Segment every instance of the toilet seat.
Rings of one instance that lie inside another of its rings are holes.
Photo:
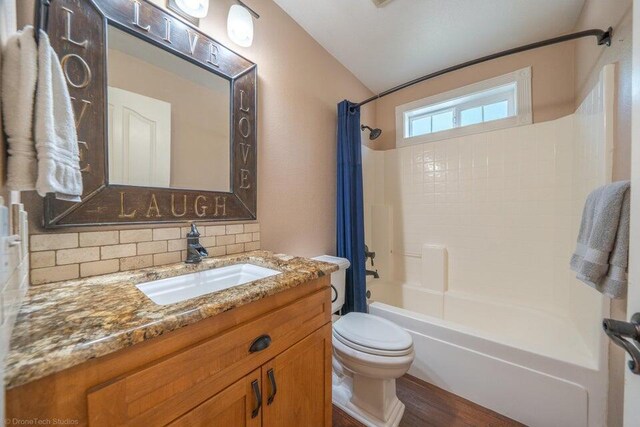
[[[353,312],[343,316],[333,324],[333,337],[341,343],[354,350],[372,355],[379,356],[396,357],[405,356],[413,352],[413,343],[411,335],[395,324],[385,319],[370,314]]]
[[[375,356],[396,357],[404,356],[412,353],[413,349],[412,347],[403,350],[397,351],[380,349],[372,348],[360,345],[352,342],[338,334],[334,330],[333,338],[345,346],[352,350],[364,353]]]

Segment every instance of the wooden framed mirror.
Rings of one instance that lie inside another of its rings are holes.
[[[257,189],[256,169],[257,165],[256,128],[257,66],[209,37],[190,24],[145,0],[51,0],[47,31],[53,47],[59,55],[74,106],[80,149],[84,189],[81,203],[73,203],[57,200],[50,194],[45,199],[45,226],[49,228],[73,226],[190,221],[228,221],[256,219]]]

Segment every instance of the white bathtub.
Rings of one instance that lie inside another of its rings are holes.
[[[413,286],[374,281],[367,286],[372,291],[369,308],[370,313],[389,319],[406,329],[413,336],[416,353],[416,359],[409,373],[439,387],[533,427],[601,427],[606,425],[607,375],[606,360],[589,349],[572,321],[549,313],[511,304],[502,304],[452,292],[438,294]],[[602,339],[597,354],[606,351],[606,341]]]

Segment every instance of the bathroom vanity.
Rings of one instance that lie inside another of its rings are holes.
[[[250,426],[331,426],[331,318],[330,274],[337,269],[335,265],[261,251],[205,261],[197,265],[181,264],[32,287],[19,314],[7,363],[7,417],[22,419],[58,419],[74,425],[109,426],[119,425]],[[161,279],[239,264],[248,264],[279,271],[277,275],[173,304],[159,305],[150,300],[136,285]]]

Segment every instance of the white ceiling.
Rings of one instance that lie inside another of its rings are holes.
[[[379,8],[370,0],[274,0],[280,6],[327,50],[351,71],[372,91],[379,92],[409,80],[456,64],[492,53],[573,31],[585,0],[394,0]]]

